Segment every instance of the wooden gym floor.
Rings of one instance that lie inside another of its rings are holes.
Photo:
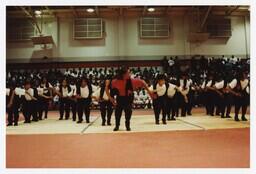
[[[49,119],[38,122],[24,125],[22,120],[17,127],[7,127],[6,144],[6,158],[7,168],[132,168],[136,167],[141,168],[185,168],[189,167],[198,168],[246,168],[250,167],[250,121],[244,122],[236,122],[232,119],[222,119],[216,116],[214,117],[204,115],[205,110],[197,108],[193,110],[193,116],[182,117],[178,117],[176,121],[168,121],[167,125],[154,125],[154,118],[152,110],[134,110],[131,125],[132,132],[125,131],[124,120],[122,116],[121,124],[119,132],[113,132],[114,124],[114,116],[112,116],[112,126],[101,126],[101,120],[99,111],[92,111],[90,124],[83,123],[78,125],[71,120],[58,120],[58,112],[54,111],[49,112]],[[20,113],[21,121],[23,116]],[[249,112],[247,117],[249,121]]]

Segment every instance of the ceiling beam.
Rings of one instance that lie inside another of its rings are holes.
[[[42,32],[40,28],[34,15],[27,11],[25,7],[20,6],[20,9],[30,18],[31,18],[33,23],[36,27],[40,35],[41,33],[42,35]]]
[[[205,14],[202,22],[200,26],[201,30],[202,30],[206,22],[210,12],[212,8],[212,6],[209,6],[207,9],[206,14]]]
[[[95,8],[95,12],[97,16],[98,18],[99,16],[99,9],[97,5]]]
[[[70,8],[72,11],[74,17],[78,17],[78,16],[77,12],[73,6],[70,6]]]
[[[142,14],[143,16],[146,15],[147,10],[147,6],[144,6]]]
[[[234,8],[227,11],[226,14],[228,17],[230,15],[237,10],[240,6],[238,6],[234,7]]]

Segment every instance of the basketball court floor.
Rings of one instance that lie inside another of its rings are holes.
[[[132,131],[126,132],[124,124],[124,117],[122,117],[120,131],[113,133],[114,123],[114,116],[112,116],[112,126],[101,126],[101,119],[99,111],[91,111],[91,123],[76,124],[71,120],[58,120],[58,112],[54,111],[49,112],[49,119],[29,124],[24,124],[22,119],[17,127],[11,126],[6,129],[7,168],[113,168],[184,168],[188,167],[199,168],[245,168],[249,167],[250,151],[250,118],[248,113],[248,122],[235,122],[233,118],[227,119],[223,119],[218,116],[211,117],[204,114],[204,110],[197,108],[193,110],[193,115],[185,117],[178,117],[176,121],[168,121],[167,125],[154,125],[154,118],[152,110],[134,110],[131,125]]]

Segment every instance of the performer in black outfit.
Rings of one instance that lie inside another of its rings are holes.
[[[37,103],[38,93],[36,88],[32,88],[31,85],[30,80],[26,80],[24,85],[25,93],[25,94],[22,106],[23,106],[23,113],[25,118],[25,122],[23,123],[30,123],[31,121],[31,116],[33,117],[32,120],[37,122],[38,121],[37,110]]]
[[[102,126],[105,126],[106,122],[106,116],[107,118],[107,125],[111,125],[111,118],[113,111],[113,105],[111,101],[109,99],[105,91],[106,85],[105,86],[106,82],[105,79],[100,86],[100,87],[94,94],[93,92],[93,97],[95,97],[99,102],[101,115],[102,121]],[[109,78],[110,84],[110,91],[109,91],[112,97],[113,97],[113,90],[111,88],[111,81]]]
[[[78,119],[77,123],[82,123],[83,119],[83,113],[85,113],[86,121],[86,123],[90,123],[90,107],[92,100],[92,87],[88,79],[82,77],[81,82],[79,86],[77,86],[76,96],[77,100],[77,103]]]
[[[59,120],[63,120],[64,112],[65,109],[65,119],[68,120],[70,115],[70,98],[72,95],[71,87],[68,84],[68,83],[66,79],[63,79],[61,84],[58,88],[57,86],[56,92],[57,94],[60,98],[59,102],[60,102],[59,108],[60,116]]]
[[[47,119],[48,115],[49,102],[51,98],[52,100],[52,86],[48,81],[46,77],[43,77],[40,85],[38,89],[38,102],[39,120],[42,120],[43,112],[45,112],[44,118]]]
[[[157,82],[153,85],[153,89],[154,95],[153,104],[155,119],[155,123],[158,124],[159,124],[159,117],[162,110],[162,120],[163,124],[167,124],[166,122],[166,118],[167,100],[167,90],[169,86],[169,84],[165,82],[165,76],[163,75],[158,75],[157,80]]]
[[[152,94],[150,90],[149,90],[145,81],[138,79],[131,79],[130,76],[130,72],[128,68],[124,67],[122,67],[118,72],[117,78],[112,80],[112,82],[110,85],[110,81],[106,80],[106,86],[105,90],[107,95],[112,103],[116,106],[115,113],[115,120],[116,124],[114,130],[114,131],[118,131],[119,129],[122,112],[124,109],[125,115],[125,122],[126,130],[129,131],[131,130],[130,125],[130,121],[132,113],[133,94],[133,90],[137,90],[137,89],[142,87],[146,89],[151,96]],[[109,91],[110,87],[111,84],[112,89],[116,91],[116,100],[111,96]]]
[[[18,126],[19,114],[20,102],[20,98],[15,92],[16,86],[16,82],[12,82],[7,86],[10,88],[7,88],[8,92],[6,100],[7,108],[8,118],[8,122],[7,126],[12,126],[14,123],[14,126]]]

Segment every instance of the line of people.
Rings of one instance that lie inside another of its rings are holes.
[[[245,116],[247,108],[249,104],[249,82],[247,73],[241,70],[234,75],[233,79],[227,79],[222,75],[217,73],[209,72],[206,78],[199,84],[193,82],[188,73],[182,73],[180,77],[168,76],[164,74],[159,74],[153,82],[140,80],[139,78],[131,78],[130,69],[125,68],[119,70],[115,77],[110,76],[103,79],[98,86],[93,85],[89,79],[85,77],[79,78],[63,78],[59,85],[54,86],[49,83],[46,77],[42,77],[41,82],[28,80],[30,79],[25,80],[23,87],[18,86],[15,82],[9,83],[6,91],[7,99],[8,126],[14,125],[18,125],[19,113],[21,107],[25,119],[25,123],[30,123],[32,117],[32,121],[43,120],[43,113],[45,119],[47,116],[49,103],[56,94],[59,98],[59,104],[60,120],[64,119],[69,119],[71,110],[72,114],[72,120],[78,123],[83,123],[83,114],[87,123],[90,123],[90,106],[93,100],[99,101],[102,120],[102,125],[111,125],[111,116],[115,108],[116,127],[115,131],[119,129],[121,114],[122,110],[126,111],[127,124],[127,130],[130,130],[130,120],[132,107],[134,99],[134,94],[137,90],[146,89],[148,94],[153,102],[153,106],[155,118],[155,123],[159,125],[160,114],[162,114],[162,120],[163,124],[167,124],[166,120],[175,120],[175,117],[179,117],[179,112],[181,109],[181,116],[192,115],[191,111],[193,106],[193,97],[195,92],[198,92],[202,98],[205,106],[207,115],[221,115],[222,118],[226,117],[230,118],[231,105],[235,104],[235,120],[240,121],[238,116],[240,108],[242,108],[242,115],[241,120],[245,121],[247,120]],[[116,104],[116,100],[120,102],[119,109]],[[127,109],[127,105],[131,107]]]

